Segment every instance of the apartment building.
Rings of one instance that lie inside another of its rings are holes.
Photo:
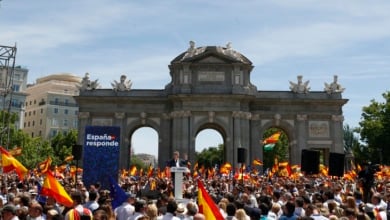
[[[81,81],[81,77],[66,73],[60,73],[47,76],[37,79],[35,84],[27,86],[26,93],[28,93],[25,103],[25,110],[23,128],[25,132],[33,137],[41,137],[44,139],[49,139],[56,135],[59,132],[66,133],[70,130],[78,128],[78,107],[73,97],[79,95],[79,90],[77,86]]]
[[[27,93],[25,92],[27,84],[28,69],[24,68],[20,66],[13,67],[13,74],[11,68],[7,68],[2,66],[0,69],[0,106],[1,110],[12,113],[16,113],[18,115],[18,119],[15,123],[16,129],[22,128],[22,124],[24,119],[24,104],[26,99]],[[8,122],[1,122],[6,124]]]

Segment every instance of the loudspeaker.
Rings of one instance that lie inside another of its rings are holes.
[[[329,170],[328,174],[331,176],[335,176],[342,177],[344,174],[344,169],[345,155],[340,153],[330,153],[329,156]]]
[[[83,148],[83,146],[81,145],[73,145],[72,147],[72,151],[73,159],[76,160],[80,160],[82,156]]]
[[[306,174],[318,174],[319,172],[319,163],[320,153],[319,151],[311,150],[302,150],[301,159],[301,171],[305,171]]]
[[[238,148],[237,151],[237,159],[238,163],[246,163],[246,149],[244,148]]]

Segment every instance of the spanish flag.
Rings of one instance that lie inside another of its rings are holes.
[[[23,179],[26,174],[27,174],[28,170],[6,150],[2,147],[0,145],[0,149],[2,161],[3,172],[6,173],[10,172],[14,170],[18,175],[21,180]]]
[[[63,160],[66,162],[72,161],[74,158],[74,156],[72,155],[68,156]]]
[[[46,173],[46,177],[42,186],[41,190],[41,194],[44,195],[53,197],[58,203],[63,205],[67,207],[72,207],[73,205],[73,201],[69,195],[65,190],[62,185],[58,182],[51,171],[47,171]]]
[[[52,160],[49,156],[46,160],[38,164],[38,171],[41,173],[46,173],[49,169],[50,171],[51,162],[52,164]]]
[[[133,164],[130,168],[129,172],[130,176],[136,176],[137,171],[137,167],[134,165]]]
[[[254,165],[262,166],[263,164],[263,162],[259,159],[254,159],[252,163]]]
[[[263,144],[272,144],[278,142],[279,138],[280,138],[281,132],[278,132],[274,134],[267,138],[263,141]]]
[[[147,174],[148,178],[152,177],[154,170],[154,166],[153,168],[152,164],[150,164]]]
[[[15,147],[8,152],[13,156],[20,156],[22,153],[22,148],[20,147]]]
[[[199,212],[205,215],[205,219],[210,220],[222,220],[224,219],[220,212],[218,207],[217,206],[211,198],[205,189],[201,181],[199,179],[198,182],[198,198]]]

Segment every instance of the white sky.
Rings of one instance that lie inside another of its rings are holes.
[[[193,39],[197,46],[225,46],[227,42],[232,42],[233,49],[243,54],[253,62],[254,67],[250,80],[260,90],[289,90],[289,81],[296,81],[296,76],[302,74],[304,80],[310,80],[311,91],[323,91],[324,82],[331,82],[335,73],[339,76],[339,81],[346,89],[342,97],[350,100],[343,109],[346,123],[353,127],[358,126],[362,107],[369,105],[372,98],[383,102],[381,94],[389,90],[390,80],[390,1],[382,0],[374,1],[356,0],[352,1],[324,0],[259,1],[253,0],[244,1],[168,0],[164,1],[98,0],[70,0],[62,1],[40,0],[33,1],[15,0],[1,0],[0,5],[0,45],[12,46],[17,44],[16,64],[29,69],[29,83],[35,82],[37,78],[56,73],[66,72],[81,76],[89,71],[91,79],[98,79],[103,88],[110,88],[110,83],[124,73],[132,80],[134,89],[162,89],[170,80],[168,68],[169,62],[188,48],[188,42]],[[140,138],[140,149],[145,149],[145,153],[155,154],[156,150],[153,143],[146,142],[150,138]],[[211,134],[199,148],[214,146],[221,142],[222,138]]]

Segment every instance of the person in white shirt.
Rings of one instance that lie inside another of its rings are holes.
[[[128,192],[126,192],[127,199],[118,207],[114,210],[115,215],[117,220],[126,220],[131,216],[133,215],[135,211],[135,207],[133,205],[135,201],[135,195]]]

